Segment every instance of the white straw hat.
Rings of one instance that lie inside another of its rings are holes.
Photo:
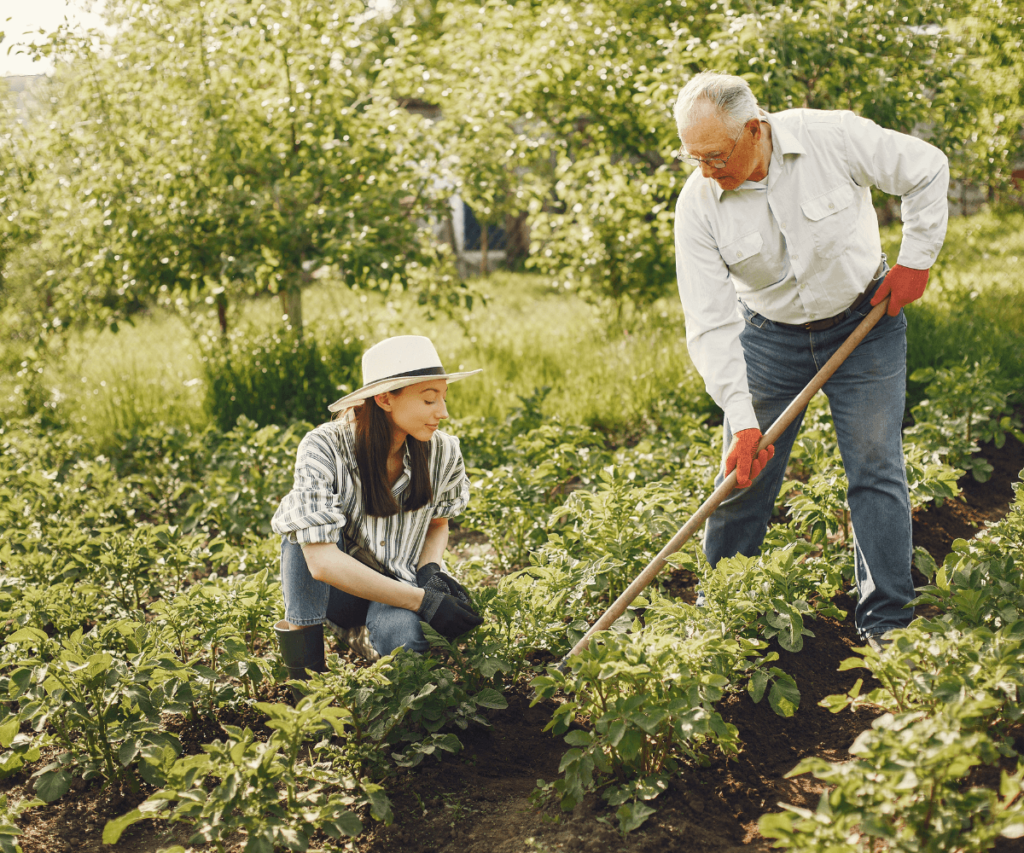
[[[428,337],[408,335],[388,338],[369,348],[362,356],[363,387],[332,403],[328,408],[332,413],[360,405],[365,400],[384,392],[435,379],[444,379],[450,383],[481,372],[482,369],[453,373],[446,373],[433,344]]]

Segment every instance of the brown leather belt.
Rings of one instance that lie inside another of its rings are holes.
[[[792,331],[822,331],[833,327],[849,317],[850,313],[867,300],[877,287],[879,279],[872,281],[867,290],[860,294],[848,308],[834,316],[827,318],[802,324],[789,324],[775,321],[775,325]]]

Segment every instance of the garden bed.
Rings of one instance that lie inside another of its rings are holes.
[[[555,780],[564,748],[561,740],[543,731],[552,708],[532,705],[525,684],[508,693],[508,709],[488,712],[492,728],[474,727],[460,735],[465,750],[440,762],[430,759],[388,784],[396,820],[389,827],[375,822],[350,844],[360,853],[431,853],[495,853],[530,850],[603,851],[684,849],[689,851],[768,850],[771,844],[758,833],[757,818],[782,802],[814,808],[824,785],[809,775],[787,780],[784,774],[807,755],[842,762],[855,738],[877,714],[869,708],[834,715],[817,704],[822,697],[847,691],[863,670],[837,671],[858,643],[851,618],[841,622],[827,616],[815,620],[802,652],[792,654],[776,646],[780,667],[795,678],[802,694],[799,712],[788,718],[777,716],[765,701],[755,705],[746,693],[732,694],[719,706],[724,719],[738,729],[743,748],[737,759],[713,756],[709,768],[684,770],[658,800],[657,813],[625,839],[619,834],[613,814],[595,793],[568,814],[553,805],[538,806],[531,797],[538,779]],[[150,791],[126,796],[93,784],[80,783],[56,803],[24,813],[20,841],[24,853],[112,851],[119,853],[149,853],[173,841],[163,834],[162,826],[148,820],[131,827],[114,847],[102,845],[103,824],[139,803]],[[979,524],[1002,517],[1013,496],[1011,487],[1024,463],[1024,447],[1012,439],[1001,449],[986,447],[982,451],[996,471],[986,484],[964,479],[962,498],[914,514],[915,541],[941,563],[955,539],[973,536]],[[23,772],[5,780],[0,787],[8,797],[31,796],[31,782]],[[181,742],[200,744],[218,736],[216,729],[192,732],[181,724]],[[287,701],[283,686],[265,687],[264,701]],[[996,850],[1024,851],[1024,842],[1003,839]],[[260,728],[260,720],[242,720],[236,716],[219,722]],[[843,595],[835,604],[848,611],[854,603]],[[687,579],[678,578],[680,590],[691,586]]]

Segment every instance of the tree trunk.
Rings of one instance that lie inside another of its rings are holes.
[[[216,296],[216,301],[218,321],[220,327],[221,335],[226,337],[228,330],[227,313],[227,299],[223,292]]]
[[[528,257],[529,251],[529,228],[527,222],[527,214],[524,212],[517,215],[510,214],[506,217],[505,228],[507,236],[506,247],[506,267],[513,268]]]
[[[486,224],[481,222],[480,244],[481,248],[480,274],[486,277],[488,274],[488,228]]]
[[[296,287],[290,287],[279,292],[283,312],[287,318],[287,324],[291,326],[301,336],[303,328],[302,307],[302,292],[300,288]]]
[[[449,244],[451,248],[453,256],[458,256],[459,252],[455,235],[454,224],[451,215],[447,214],[444,218],[442,224],[442,231],[440,239],[441,241]]]

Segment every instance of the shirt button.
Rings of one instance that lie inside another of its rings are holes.
[[[834,203],[830,203],[829,205],[829,209],[832,210],[835,208]]]
[[[381,540],[379,544],[383,547],[386,543],[385,544],[385,540]]]

